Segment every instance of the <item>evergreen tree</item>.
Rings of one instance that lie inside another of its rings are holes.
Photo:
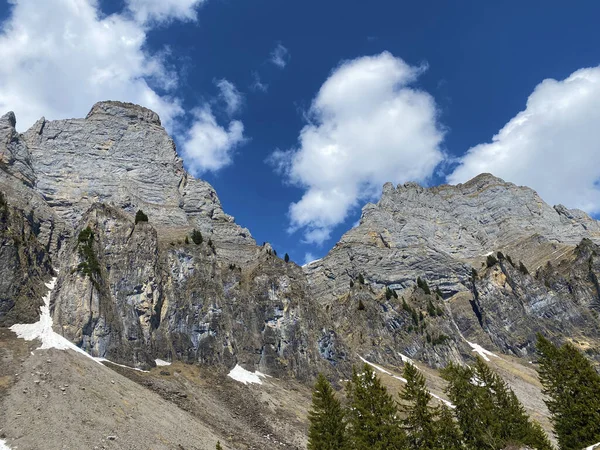
[[[467,447],[473,449],[497,449],[502,448],[498,435],[498,419],[494,414],[492,402],[479,379],[477,379],[475,371],[472,367],[450,364],[442,370],[442,376],[448,383],[446,390],[449,399],[456,406],[454,411],[463,436],[463,440]]]
[[[538,335],[537,349],[539,354],[539,377],[543,387],[543,392],[547,397],[546,404],[552,416],[551,418],[560,448],[565,450],[580,449],[600,441],[600,377],[591,364],[572,344],[568,343],[559,348],[542,336]]]
[[[406,448],[406,439],[398,417],[397,405],[393,399],[369,365],[365,364],[362,373],[353,370],[352,380],[347,385],[347,395],[349,402],[349,408],[347,413],[349,428],[349,444],[347,448],[354,450],[398,450]]]
[[[431,396],[426,387],[425,378],[421,372],[411,363],[407,363],[404,367],[403,375],[407,382],[404,389],[399,395],[402,401],[400,409],[407,415],[402,421],[403,427],[407,434],[407,438],[408,448],[412,450],[424,450],[436,448],[436,439],[434,423],[434,414],[432,410],[429,406]]]
[[[359,284],[364,285],[365,283],[365,282],[364,278],[362,274],[359,274],[358,276],[358,280]]]
[[[288,254],[286,253],[285,252],[284,260],[287,264],[288,263],[290,259]]]
[[[217,441],[216,448],[215,446],[216,450],[223,450],[222,445],[221,447],[220,441]]]
[[[531,421],[531,428],[528,440],[528,445],[538,450],[554,450],[554,447],[550,441],[548,436],[539,423],[535,421]]]
[[[333,389],[325,377],[320,373],[313,390],[312,401],[312,407],[308,416],[310,424],[309,431],[308,450],[344,450],[346,446],[346,427],[344,421],[344,412],[340,402],[336,397]]]
[[[493,406],[494,423],[498,423],[498,438],[504,445],[512,443],[524,444],[540,450],[548,450],[552,449],[547,437],[541,428],[530,421],[523,406],[514,393],[500,376],[489,368],[481,358],[477,358],[475,366],[476,376],[484,389]]]
[[[138,210],[135,217],[135,224],[137,224],[140,222],[148,222],[148,217],[142,210]]]
[[[203,241],[203,237],[201,232],[195,229],[192,232],[191,236],[192,240],[196,245],[200,245]]]
[[[392,290],[388,287],[386,287],[385,296],[387,300],[389,300],[391,299],[393,295]]]
[[[511,445],[527,445],[540,450],[551,450],[552,448],[545,434],[541,428],[529,419],[517,397],[500,376],[491,370],[479,357],[473,367],[462,367],[450,365],[442,371],[443,377],[449,382],[447,390],[450,399],[456,406],[455,413],[462,432],[464,441],[468,448],[479,449],[487,448],[492,449],[499,449]]]
[[[460,430],[455,420],[452,412],[447,405],[443,404],[438,409],[437,414],[438,418],[435,423],[436,445],[436,450],[461,450],[465,447],[462,444],[462,439]]]

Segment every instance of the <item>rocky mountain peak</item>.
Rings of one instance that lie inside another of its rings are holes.
[[[9,112],[0,117],[0,128],[13,128],[13,130],[16,126],[16,118],[14,112],[10,111]]]
[[[214,241],[220,251],[244,261],[254,255],[254,242],[248,230],[235,224],[234,218],[223,212],[218,196],[210,184],[187,173],[178,154],[173,140],[162,126],[158,114],[145,107],[116,101],[104,101],[94,104],[86,118],[55,120],[41,119],[22,135],[14,130],[15,114],[9,113],[0,120],[0,162],[4,169],[0,176],[13,175],[13,179],[0,180],[0,184],[6,184],[6,191],[21,191],[14,196],[24,199],[22,208],[40,210],[40,200],[50,208],[55,218],[41,217],[42,223],[59,221],[66,233],[76,228],[88,209],[96,203],[106,204],[133,216],[140,208],[164,237],[183,239],[194,227]],[[50,238],[49,224],[42,226],[42,236]],[[24,191],[14,177],[33,189]]]
[[[132,121],[136,120],[159,126],[162,124],[157,113],[147,108],[131,103],[116,101],[103,101],[95,104],[86,117],[86,119],[98,119],[102,120],[106,115],[118,118],[123,118]]]

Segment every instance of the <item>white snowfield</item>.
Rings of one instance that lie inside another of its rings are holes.
[[[156,359],[155,362],[158,367],[167,366],[171,365],[171,363],[170,362],[159,359]]]
[[[4,440],[0,439],[0,450],[12,450],[8,446]]]
[[[398,380],[404,383],[408,383],[406,379],[402,377],[394,375],[388,371],[380,367],[375,364],[368,361],[359,355],[359,358],[365,363],[371,366],[377,370],[392,377],[393,378]],[[430,391],[430,395],[435,398],[447,405],[450,408],[454,409],[456,407],[452,403],[446,400],[431,392]],[[404,362],[410,362],[412,365],[412,360],[404,356],[405,355],[400,354]],[[404,358],[407,358],[408,361],[404,361]]]
[[[233,379],[246,385],[250,383],[251,384],[262,384],[262,379],[268,376],[258,371],[256,371],[253,373],[245,369],[239,365],[237,365],[229,372],[228,376]]]
[[[56,284],[57,277],[54,277],[46,286],[49,290],[46,296],[43,298],[44,304],[41,308],[40,320],[32,324],[15,324],[9,328],[16,333],[18,337],[30,341],[38,338],[43,344],[38,349],[48,349],[53,348],[63,350],[71,349],[93,359],[91,356],[62,336],[52,330],[53,323],[49,306],[51,294]]]
[[[100,364],[104,361],[123,367],[144,372],[143,370],[115,363],[104,358],[94,357],[89,354],[59,334],[52,330],[53,320],[50,314],[50,307],[49,307],[51,295],[56,283],[57,277],[54,277],[46,286],[49,290],[46,296],[43,298],[44,304],[40,309],[40,320],[32,324],[15,324],[9,328],[16,333],[18,337],[29,341],[37,339],[43,342],[38,349],[47,349],[72,350],[85,356],[95,361]],[[0,450],[4,449],[0,445]]]
[[[489,356],[493,356],[491,357],[499,358],[500,357],[491,352],[485,349],[481,346],[478,344],[473,343],[468,341],[466,341],[471,348],[473,349],[472,351],[479,354],[484,360],[489,362],[491,360],[487,357]]]

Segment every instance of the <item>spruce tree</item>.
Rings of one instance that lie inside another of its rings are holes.
[[[346,429],[344,421],[344,413],[340,401],[336,399],[334,391],[327,379],[320,373],[313,390],[312,399],[312,407],[308,416],[310,424],[309,429],[308,450],[344,450],[346,447]]]
[[[448,406],[443,403],[438,409],[437,414],[438,418],[435,423],[436,449],[441,450],[461,450],[463,449],[461,432],[455,420],[452,412]]]
[[[560,448],[567,450],[584,448],[600,441],[600,376],[591,364],[572,344],[568,343],[559,348],[542,336],[538,335],[537,349],[539,354],[539,365],[538,372],[543,388],[543,392],[547,397],[546,404],[552,416],[551,418]]]
[[[535,425],[529,418],[523,406],[515,394],[501,377],[497,373],[493,372],[481,358],[477,358],[475,369],[476,375],[493,406],[494,423],[500,424],[494,429],[500,442],[505,445],[513,443],[523,444],[534,447],[538,450],[548,450],[552,448],[543,430]]]
[[[415,450],[421,450],[434,449],[436,441],[434,422],[434,414],[429,405],[432,396],[426,388],[425,377],[411,362],[404,365],[403,377],[408,381],[400,395],[402,401],[400,409],[405,413],[405,417],[402,421],[403,426],[407,436],[408,449]]]
[[[284,260],[286,263],[289,262],[290,259],[288,253],[285,253]]]
[[[137,224],[140,222],[148,222],[148,217],[142,210],[138,210],[135,217],[135,224]]]
[[[196,245],[200,245],[203,241],[203,237],[201,232],[195,229],[192,232],[191,236],[192,240]]]
[[[442,370],[442,377],[448,382],[446,392],[450,400],[455,406],[455,414],[463,436],[463,440],[468,448],[478,449],[491,448],[500,448],[494,436],[497,425],[494,421],[492,412],[493,406],[485,396],[473,368],[466,366],[459,366],[452,363]]]
[[[347,414],[349,429],[349,444],[347,448],[354,450],[400,450],[406,448],[406,439],[400,422],[396,403],[368,364],[365,364],[360,374],[354,368],[352,378],[347,387],[347,394],[349,405]]]

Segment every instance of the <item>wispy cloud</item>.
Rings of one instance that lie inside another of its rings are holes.
[[[255,72],[252,72],[253,81],[250,86],[250,90],[257,92],[263,92],[263,93],[268,91],[268,84],[262,82],[260,76],[258,72],[254,71]]]
[[[219,97],[225,104],[227,113],[231,116],[240,111],[243,103],[243,98],[242,94],[238,91],[234,84],[229,81],[225,79],[221,79],[214,82],[220,91]]]
[[[270,60],[273,64],[282,69],[286,67],[291,57],[289,52],[287,48],[280,43],[279,43],[271,53],[270,56]]]

